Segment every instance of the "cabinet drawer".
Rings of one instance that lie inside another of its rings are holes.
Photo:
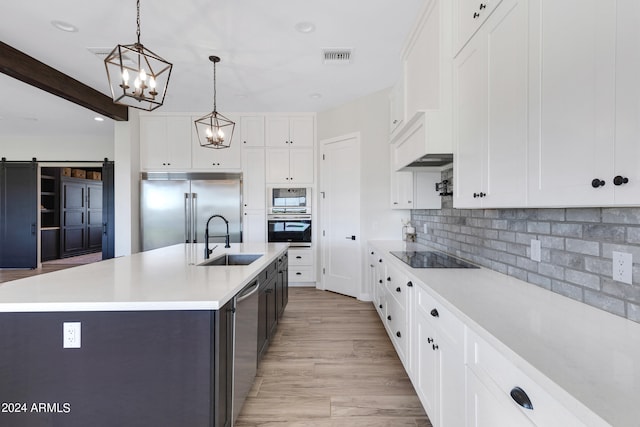
[[[387,274],[384,280],[386,288],[403,310],[407,307],[406,300],[407,302],[408,286],[409,281],[406,276],[394,268],[389,265],[387,267]]]
[[[290,261],[289,266],[289,271],[288,276],[290,282],[315,282],[315,277],[314,270],[312,266],[295,266]],[[291,261],[291,255],[290,258]]]
[[[435,300],[428,292],[423,289],[421,283],[416,286],[415,306],[417,310],[421,312],[424,316],[436,326],[441,333],[445,335],[453,342],[462,345],[464,338],[464,324],[440,303]]]
[[[466,363],[482,382],[488,385],[495,385],[499,390],[496,397],[500,398],[522,412],[536,425],[543,426],[551,425],[572,426],[584,426],[585,424],[556,400],[541,386],[526,375],[503,355],[472,331],[467,329]],[[525,392],[533,409],[527,409],[516,403],[516,397],[512,397],[516,392],[516,387]],[[597,422],[588,425],[601,425]]]
[[[313,266],[313,250],[309,249],[289,249],[289,265],[294,266]]]
[[[406,364],[406,352],[408,339],[407,316],[406,310],[399,305],[395,298],[387,295],[386,299],[387,303],[387,307],[384,321],[388,332],[399,356],[403,363]]]

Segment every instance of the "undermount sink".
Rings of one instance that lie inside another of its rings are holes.
[[[262,254],[224,254],[215,258],[207,260],[199,265],[202,266],[230,266],[234,265],[241,266],[245,266],[250,264],[261,257],[262,257]]]

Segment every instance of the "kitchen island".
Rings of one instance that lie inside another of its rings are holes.
[[[214,259],[226,253],[263,255],[249,265],[201,266],[204,261],[204,245],[182,244],[6,283],[0,286],[0,425],[39,427],[44,426],[208,426],[230,425],[230,396],[233,343],[233,297],[248,284],[273,271],[272,266],[287,250],[288,244],[232,244],[230,249],[217,246],[209,258]]]

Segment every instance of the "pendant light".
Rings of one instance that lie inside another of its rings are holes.
[[[209,60],[213,63],[213,82],[214,86],[213,111],[209,114],[194,121],[200,145],[207,148],[218,149],[229,148],[231,143],[235,126],[234,122],[217,112],[216,99],[216,63],[220,62],[220,58],[216,56],[209,56]]]
[[[137,42],[129,45],[122,45],[118,44],[104,60],[112,96],[114,103],[120,104],[143,110],[151,111],[163,105],[172,68],[172,64],[146,48],[140,43],[140,0],[137,0]]]

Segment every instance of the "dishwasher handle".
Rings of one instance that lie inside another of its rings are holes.
[[[257,292],[259,287],[258,285],[258,281],[257,280],[252,284],[245,288],[237,298],[237,303],[239,303],[244,300],[250,297]]]

